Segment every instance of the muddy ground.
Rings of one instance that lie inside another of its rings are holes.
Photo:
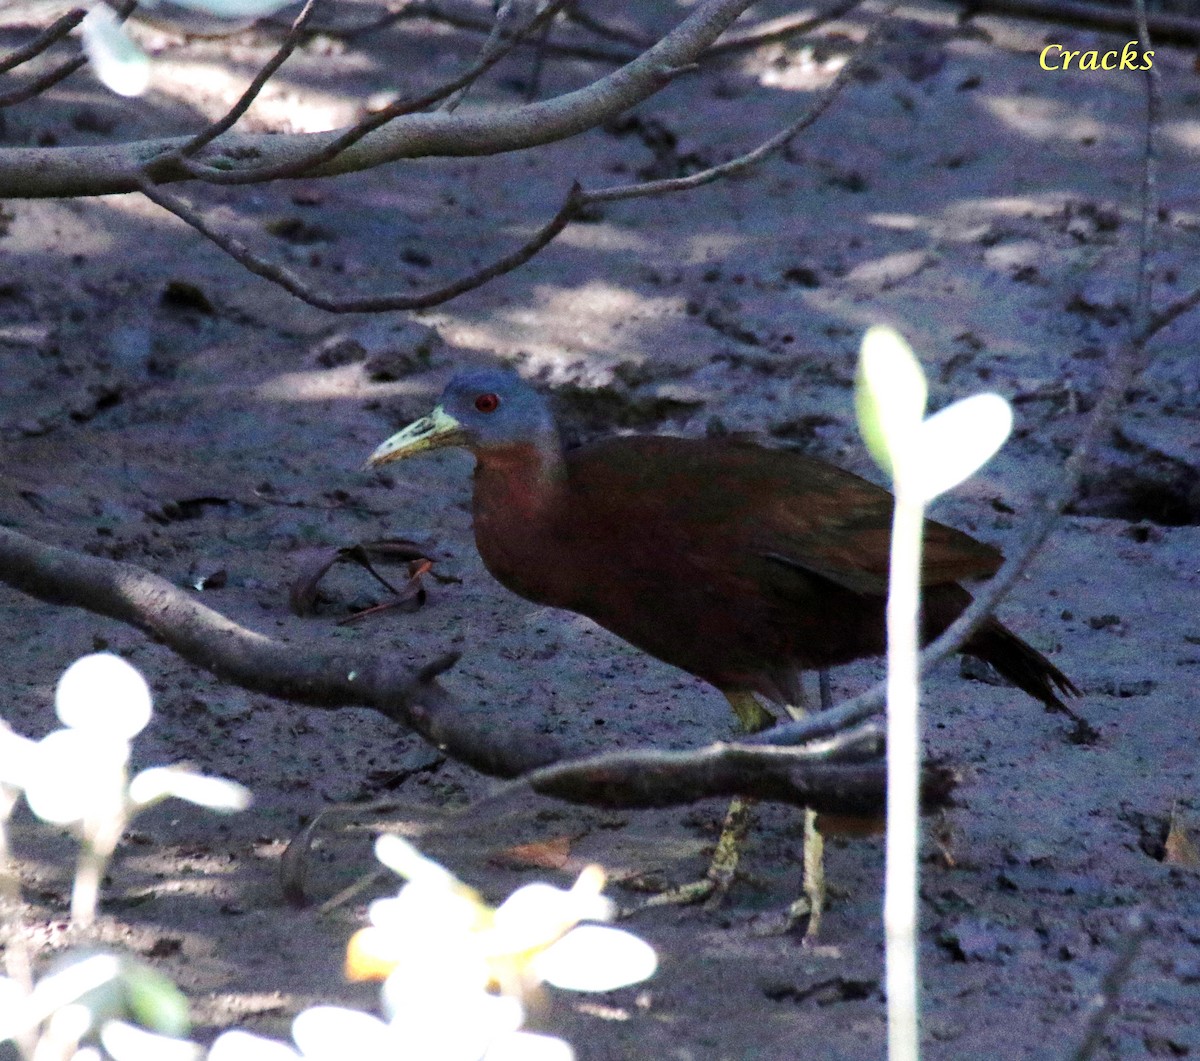
[[[983,472],[938,505],[937,516],[1005,548],[1078,435],[1111,353],[1126,337],[1134,282],[1145,86],[1134,73],[1046,73],[1037,63],[1044,44],[1119,49],[1126,38],[984,16],[960,26],[949,6],[904,4],[880,52],[825,118],[755,174],[673,197],[611,205],[576,224],[526,267],[445,306],[423,313],[333,318],[248,274],[193,232],[136,195],[81,201],[7,201],[0,216],[0,521],[45,541],[137,563],[185,587],[207,579],[204,602],[256,630],[297,641],[350,644],[420,663],[450,647],[464,653],[445,685],[497,725],[560,733],[591,749],[700,745],[733,731],[721,696],[574,616],[537,608],[509,595],[484,572],[470,536],[468,456],[445,451],[380,474],[358,470],[366,454],[398,425],[427,411],[452,371],[467,365],[510,364],[554,394],[567,433],[748,431],[877,477],[855,435],[850,389],[857,342],[868,324],[890,322],[908,336],[930,370],[933,403],[992,388],[1015,402],[1015,437]],[[928,1057],[1067,1057],[1132,910],[1154,919],[1099,1057],[1179,1057],[1200,1055],[1200,879],[1184,845],[1163,851],[1171,818],[1185,838],[1200,831],[1195,703],[1200,685],[1200,320],[1194,312],[1163,333],[1076,510],[1063,521],[1000,615],[1079,683],[1098,743],[1073,745],[1067,725],[1015,691],[939,668],[926,685],[926,747],[962,770],[957,807],[931,826],[925,843],[922,941]],[[341,951],[374,889],[323,915],[283,903],[276,878],[285,842],[330,803],[395,797],[405,808],[386,819],[496,901],[530,878],[567,882],[584,862],[601,861],[631,904],[636,883],[689,881],[702,871],[724,810],[719,800],[657,813],[590,811],[530,798],[507,815],[436,829],[437,813],[487,793],[495,785],[367,710],[308,710],[227,686],[126,626],[0,589],[4,717],[31,737],[50,731],[55,678],[75,657],[103,646],[136,663],[154,687],[157,716],[135,747],[138,765],[184,759],[253,788],[255,807],[229,820],[171,804],[135,822],[112,870],[98,936],[135,950],[187,990],[202,1040],[233,1024],[283,1036],[295,1011],[320,1000],[373,1007],[376,989],[342,982]],[[355,176],[194,193],[225,229],[339,292],[434,287],[511,248],[553,212],[572,178],[588,186],[688,171],[748,149],[796,115],[865,28],[858,18],[707,65],[608,127],[525,155],[402,164]],[[535,1022],[573,1041],[581,1058],[862,1058],[884,1053],[880,841],[832,840],[827,859],[833,894],[819,947],[758,930],[797,890],[800,815],[764,807],[738,883],[723,908],[643,913],[628,923],[658,948],[662,968],[649,984],[600,997],[550,996]],[[158,65],[151,95],[130,104],[78,74],[47,99],[8,112],[2,145],[94,143],[193,129],[222,111],[277,39],[263,31],[184,47],[168,31],[144,31]],[[348,45],[322,37],[297,54],[246,121],[249,128],[322,129],[352,121],[373,93],[416,90],[468,62],[480,38],[420,21]],[[1154,264],[1160,306],[1200,283],[1200,88],[1189,52],[1161,47],[1160,215]],[[432,541],[437,572],[424,607],[339,627],[346,614],[387,596],[363,571],[337,568],[314,618],[290,612],[288,586],[321,551],[388,535]],[[75,939],[66,926],[70,849],[19,813],[15,836],[32,934],[47,956]],[[328,834],[315,855],[308,888],[319,903],[368,870],[371,827]],[[525,52],[486,77],[466,106],[518,103],[531,68]],[[570,848],[561,870],[525,869],[503,856],[509,846],[566,837]],[[543,71],[542,94],[563,92],[608,67],[556,58]],[[676,18],[669,3],[610,8],[608,18],[660,29]],[[839,696],[862,690],[881,670],[871,661],[834,674]]]

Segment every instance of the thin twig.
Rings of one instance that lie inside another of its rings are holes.
[[[566,13],[573,24],[618,47],[568,41],[548,41],[545,46],[546,54],[558,57],[621,64],[627,63],[653,43],[653,38],[636,32],[617,28],[577,8]],[[364,23],[343,28],[334,25],[309,26],[309,33],[321,33],[347,40],[354,40],[410,19],[427,19],[469,32],[489,34],[493,23],[469,8],[449,8],[433,0],[413,0],[398,9]],[[741,31],[731,31],[703,52],[701,58],[709,58],[750,49],[806,33],[841,17],[861,4],[861,0],[842,0],[815,14],[801,13],[784,16]],[[526,39],[519,42],[519,46],[538,47],[538,42]]]
[[[1089,1007],[1090,1011],[1082,1040],[1071,1056],[1071,1061],[1089,1061],[1101,1044],[1106,1027],[1116,1011],[1123,988],[1129,978],[1133,964],[1151,928],[1150,920],[1140,912],[1134,912],[1127,918],[1125,933],[1117,944],[1115,957],[1102,979],[1097,993],[1092,999]]]
[[[814,29],[840,18],[862,4],[860,0],[843,0],[829,8],[814,15],[804,13],[782,16],[741,32],[731,32],[715,43],[702,55],[702,59],[750,49],[810,32]]]
[[[24,45],[16,49],[0,60],[0,73],[6,73],[12,70],[47,50],[50,46],[62,39],[83,20],[87,12],[82,8],[75,8],[62,16]]]
[[[882,10],[879,18],[830,83],[820,91],[802,116],[754,149],[734,159],[687,176],[593,190],[585,193],[587,204],[665,194],[695,188],[747,170],[787,145],[794,137],[817,121],[840,94],[877,40],[889,16],[898,4],[898,0],[894,0]]]
[[[22,103],[34,98],[73,74],[87,63],[87,57],[81,54],[32,80],[19,88],[6,93],[0,93],[0,108],[6,107]]]
[[[510,39],[485,52],[467,71],[453,80],[412,99],[398,100],[373,113],[319,149],[304,157],[274,166],[229,170],[198,163],[189,159],[177,159],[172,153],[154,161],[155,167],[178,162],[190,176],[208,183],[238,185],[300,176],[312,169],[332,160],[371,133],[381,128],[398,117],[420,111],[466,88],[509,53],[518,41],[537,27],[553,18],[567,0],[554,1]]]
[[[207,223],[199,212],[148,179],[139,182],[141,191],[155,203],[179,217],[252,272],[280,286],[303,301],[331,312],[366,312],[426,308],[443,303],[525,263],[550,243],[581,209],[594,203],[674,192],[707,184],[743,171],[762,161],[816,121],[831,105],[873,45],[895,4],[887,6],[874,26],[828,86],[822,90],[802,117],[757,148],[735,159],[691,176],[586,192],[574,185],[557,214],[522,247],[483,269],[430,292],[338,297],[318,290],[282,264],[259,255],[235,237]],[[147,169],[154,172],[168,161],[167,156],[155,160]],[[263,170],[239,171],[240,178],[263,174]],[[566,1],[558,0],[543,15]],[[332,143],[321,155],[334,153]]]
[[[1133,312],[1133,327],[1136,335],[1143,335],[1151,325],[1152,311],[1153,275],[1151,262],[1153,251],[1154,227],[1158,212],[1158,186],[1156,133],[1159,123],[1161,106],[1159,86],[1159,72],[1150,63],[1144,71],[1146,94],[1146,120],[1144,138],[1138,261]],[[1152,50],[1145,0],[1133,0],[1138,36],[1143,51]]]
[[[1182,316],[1190,312],[1200,306],[1200,286],[1169,306],[1164,310],[1158,312],[1153,315],[1149,326],[1144,334],[1147,340],[1173,323]]]
[[[303,32],[316,6],[317,0],[306,0],[305,5],[295,19],[286,37],[270,60],[261,68],[250,84],[226,115],[198,134],[179,150],[179,156],[192,156],[235,125],[246,112],[270,79],[292,54],[301,41]]]
[[[532,22],[527,22],[524,27],[518,25],[514,32],[508,33],[511,23],[527,13],[528,7],[524,0],[502,0],[495,8],[493,26],[480,49],[480,62],[485,59],[511,50],[521,38],[544,42],[552,20],[541,20],[539,33],[535,35],[531,31]],[[441,109],[447,113],[452,113],[464,102],[479,74],[441,103]],[[539,67],[543,51],[539,48],[537,52]]]
[[[433,0],[412,0],[387,14],[363,23],[342,28],[334,25],[310,25],[308,32],[312,34],[319,33],[352,42],[403,21],[423,19],[473,33],[489,34],[495,21],[478,13],[478,8],[448,8]],[[641,49],[630,50],[583,44],[561,42],[549,44],[547,50],[556,56],[619,64],[623,64],[636,57]],[[523,39],[516,46],[534,47],[535,42]]]
[[[319,291],[282,264],[271,261],[253,251],[240,240],[208,223],[201,214],[180,199],[147,180],[143,180],[139,188],[145,196],[199,232],[250,271],[274,283],[309,304],[332,313],[380,312],[426,308],[444,303],[524,264],[561,233],[579,209],[581,196],[578,185],[572,187],[557,213],[520,247],[483,268],[443,286],[421,294],[395,293],[338,297]]]
[[[603,39],[628,46],[640,52],[654,43],[651,37],[637,32],[610,25],[589,12],[578,2],[571,2],[563,13],[567,20]]]
[[[1118,6],[1081,2],[1077,0],[967,0],[968,17],[990,14],[1032,18],[1111,31],[1125,31],[1131,22],[1128,11]],[[1200,43],[1200,21],[1190,15],[1156,12],[1149,16],[1146,23],[1157,39],[1186,45]],[[1144,41],[1149,37],[1143,33],[1139,38]]]
[[[0,108],[6,107],[22,103],[34,98],[72,75],[88,62],[86,55],[80,54],[40,76],[35,78],[25,85],[8,93],[0,94]],[[137,0],[125,0],[114,11],[119,22],[125,22],[137,6]]]

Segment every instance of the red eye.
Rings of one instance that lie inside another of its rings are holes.
[[[494,393],[489,392],[477,396],[474,402],[475,408],[480,412],[485,414],[494,412],[500,406],[500,398]]]

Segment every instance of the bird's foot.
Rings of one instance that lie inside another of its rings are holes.
[[[817,826],[817,814],[811,810],[805,810],[805,826],[803,895],[797,898],[783,911],[765,916],[757,920],[754,930],[755,935],[763,936],[788,934],[806,920],[803,936],[804,945],[814,945],[819,934],[827,897],[824,867],[824,839]]]
[[[682,906],[693,905],[707,901],[720,901],[716,882],[706,877],[673,887],[650,897],[626,913],[632,913],[645,909],[669,906]]]
[[[802,941],[806,946],[815,942],[820,922],[820,911],[814,918],[812,905],[808,896],[800,896],[783,909],[757,915],[751,923],[750,935],[761,938],[788,935],[798,928],[801,924],[805,924]]]
[[[737,797],[731,803],[705,877],[667,890],[653,896],[641,904],[640,909],[665,906],[693,905],[702,902],[711,907],[720,905],[736,878],[741,848],[749,827],[753,801]]]

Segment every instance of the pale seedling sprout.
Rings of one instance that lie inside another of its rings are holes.
[[[920,743],[918,662],[921,552],[925,506],[939,494],[955,486],[982,466],[1000,447],[1011,431],[1012,413],[1007,401],[995,394],[974,395],[924,419],[928,387],[922,369],[908,344],[895,330],[875,326],[867,331],[861,347],[855,394],[860,431],[873,458],[892,479],[895,501],[892,532],[887,609],[887,814],[884,919],[886,939],[886,986],[888,1021],[888,1054],[890,1061],[915,1061],[919,1056],[919,976],[917,946]]]

